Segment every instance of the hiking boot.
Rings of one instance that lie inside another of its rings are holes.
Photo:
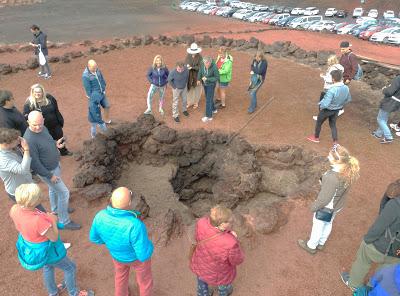
[[[377,135],[375,132],[372,132],[371,135],[377,139],[381,139],[382,137]]]
[[[144,113],[146,115],[151,115],[152,113],[151,109],[147,109]]]
[[[355,290],[356,289],[351,286],[350,286],[349,282],[350,276],[348,272],[342,272],[341,274],[340,272],[341,279],[345,285],[349,288],[354,292]]]
[[[299,246],[310,254],[313,255],[318,251],[316,249],[312,249],[307,246],[307,244],[305,240],[300,239],[297,241]]]
[[[70,223],[64,224],[64,229],[67,230],[77,230],[81,229],[81,225],[78,224],[72,221],[68,222]]]
[[[325,246],[326,245],[318,245],[316,248],[317,250],[322,251],[324,250]]]
[[[340,111],[339,109],[338,116],[341,116],[344,112],[344,111],[342,108]]]
[[[188,115],[189,117],[189,115],[188,111],[183,111],[183,113],[182,111],[183,115],[187,117]]]
[[[392,123],[389,125],[390,127],[391,128],[397,132],[400,132],[400,127],[396,124]]]
[[[52,76],[50,74],[46,74],[42,76],[45,80],[47,80],[51,78]]]
[[[389,144],[393,142],[393,139],[390,139],[384,138],[379,142],[382,144]]]
[[[179,117],[174,117],[174,121],[177,123],[180,123],[180,121]]]
[[[307,137],[307,141],[308,140],[315,143],[319,143],[320,141],[321,140],[313,135],[311,135]]]
[[[218,110],[216,108],[213,112],[213,114],[219,113],[218,112]]]

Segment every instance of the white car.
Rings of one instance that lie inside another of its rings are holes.
[[[398,33],[394,33],[390,34],[387,40],[388,43],[396,45],[400,45],[400,32],[396,32]]]
[[[251,11],[247,9],[241,9],[237,11],[232,15],[232,17],[237,19],[241,19],[249,12]]]
[[[377,18],[378,16],[378,10],[376,9],[371,9],[368,13],[368,17]]]
[[[369,17],[360,17],[356,19],[356,24],[363,24],[367,22],[373,23],[377,23],[377,20],[375,18]]]
[[[202,3],[198,2],[193,2],[189,5],[188,5],[186,9],[190,11],[196,11],[198,7],[202,5]]]
[[[392,33],[396,33],[400,32],[400,28],[396,27],[392,27],[373,34],[370,38],[369,40],[375,42],[387,42],[389,37]]]
[[[363,14],[364,13],[363,8],[355,8],[353,11],[353,18],[361,17]]]
[[[303,13],[305,16],[316,15],[319,13],[319,9],[315,7],[307,7],[304,11],[304,13]]]
[[[293,10],[292,8],[291,14],[294,15],[303,15],[304,13],[304,9],[300,8],[294,8]]]
[[[357,24],[350,24],[348,25],[347,25],[341,28],[337,31],[337,34],[348,34],[352,28],[353,29],[356,26],[360,26]]]
[[[213,5],[203,10],[202,13],[207,14],[208,14],[214,9],[218,7],[218,6]]]
[[[241,2],[239,1],[231,1],[229,5],[234,8],[240,8],[241,4]]]
[[[337,11],[337,9],[335,8],[328,8],[325,12],[325,16],[328,17],[332,17],[336,15]]]
[[[249,18],[248,21],[253,23],[256,22],[257,22],[264,18],[271,13],[267,12],[259,12],[257,13],[256,13]]]
[[[334,21],[328,20],[323,20],[311,25],[308,29],[314,31],[321,31],[325,29],[326,30],[333,30],[336,24]]]
[[[223,7],[221,7],[216,13],[217,16],[221,16],[226,12],[231,10],[231,7],[227,6]]]
[[[390,18],[394,18],[395,16],[394,11],[390,10],[388,10],[384,12],[383,15],[383,16],[385,19]]]
[[[274,24],[280,20],[284,18],[288,17],[291,15],[288,13],[281,13],[283,14],[278,14],[276,15],[272,18],[270,20],[268,24],[272,25],[273,24]]]

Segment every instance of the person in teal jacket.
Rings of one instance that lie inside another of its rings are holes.
[[[219,80],[219,73],[217,67],[215,63],[211,57],[204,57],[199,70],[197,80],[198,85],[202,84],[204,88],[206,100],[206,110],[205,115],[202,119],[203,122],[207,122],[212,120],[213,113],[217,113],[214,102],[214,95],[216,84]]]
[[[219,75],[219,80],[218,91],[219,99],[216,100],[216,104],[220,103],[220,108],[225,108],[226,89],[229,85],[232,79],[232,73],[233,59],[227,50],[227,48],[222,45],[219,49],[217,58],[216,63],[218,69]]]
[[[115,271],[115,296],[128,295],[129,273],[132,268],[136,271],[136,277],[140,292],[140,296],[150,296],[152,292],[153,284],[151,269],[151,256],[153,252],[153,245],[148,236],[145,224],[138,218],[138,212],[132,210],[132,193],[127,187],[118,187],[112,194],[110,205],[96,214],[90,232],[90,241],[96,244],[105,244],[110,253],[113,260]]]

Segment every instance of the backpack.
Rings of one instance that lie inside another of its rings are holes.
[[[398,258],[400,258],[400,227],[397,227],[397,231],[393,234],[392,233],[389,227],[388,227],[385,232],[385,237],[387,237],[391,240],[386,250],[385,255],[386,256],[390,256]],[[400,204],[400,198],[395,198],[395,201]],[[399,223],[398,226],[400,226]]]
[[[359,65],[361,64],[357,64],[357,71],[354,77],[353,76],[353,80],[361,80],[361,79],[363,75],[363,71],[361,66]],[[352,52],[348,55],[349,63],[351,64],[349,57]]]

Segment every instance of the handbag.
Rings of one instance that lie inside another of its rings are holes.
[[[336,189],[334,194],[331,200],[327,206],[323,208],[316,211],[315,214],[315,218],[322,221],[327,222],[331,222],[333,217],[334,212],[333,205],[333,201],[336,195],[337,189]]]
[[[225,232],[221,232],[216,234],[215,234],[208,238],[207,238],[195,243],[192,243],[189,249],[189,251],[188,258],[191,263],[192,259],[192,258],[198,245],[202,244],[213,239],[214,239],[219,236],[223,234]]]
[[[38,48],[39,52],[38,56],[39,60],[39,64],[42,66],[44,66],[46,63],[47,62],[45,57],[41,49],[41,47],[39,44]]]

